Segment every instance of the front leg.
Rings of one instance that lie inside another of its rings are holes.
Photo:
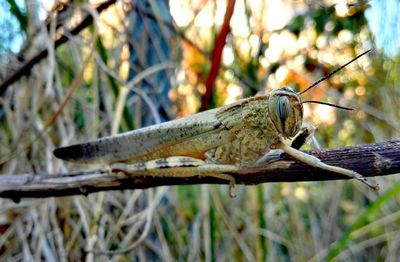
[[[299,150],[303,145],[307,143],[309,139],[313,136],[315,129],[315,127],[311,125],[307,124],[303,126],[298,134],[293,140],[291,144],[291,147]]]
[[[275,145],[275,147],[281,149],[286,153],[296,159],[302,162],[314,167],[319,168],[347,176],[358,180],[362,182],[371,188],[375,191],[379,191],[379,186],[375,184],[370,183],[365,177],[358,173],[354,171],[336,166],[332,166],[324,163],[319,159],[315,157],[298,150],[289,146],[285,144],[281,141],[278,141]]]
[[[298,150],[312,137],[315,130],[315,129],[316,128],[311,125],[307,124],[302,127],[299,133],[293,140],[291,144],[291,147]],[[280,160],[283,159],[284,155],[284,151],[280,149],[273,149],[268,152],[256,161],[256,165],[260,165],[260,164],[264,165],[272,163]]]
[[[137,176],[169,177],[181,177],[181,178],[197,176],[213,177],[229,181],[230,189],[230,196],[235,197],[235,179],[233,176],[225,173],[236,171],[240,168],[234,165],[209,164],[200,159],[189,157],[174,156],[174,157],[163,158],[149,161],[129,164],[127,163],[115,163],[111,165],[111,170],[114,172],[121,172],[126,175]]]

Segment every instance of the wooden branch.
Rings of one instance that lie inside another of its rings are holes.
[[[206,177],[173,178],[167,177],[129,177],[119,174],[111,173],[106,169],[97,169],[64,174],[36,174],[4,175],[0,176],[0,197],[10,198],[17,202],[20,198],[38,198],[58,196],[81,195],[86,195],[90,193],[109,190],[140,189],[168,185],[209,184],[224,184],[228,182],[216,178]],[[400,138],[389,141],[374,144],[319,151],[306,152],[319,158],[327,164],[344,167],[358,172],[367,177],[388,175],[400,172]],[[284,156],[281,160],[265,165],[249,168],[244,168],[232,174],[234,175],[238,184],[251,185],[268,182],[275,182],[316,181],[346,179],[350,178],[341,175],[314,168],[294,160],[288,156]]]

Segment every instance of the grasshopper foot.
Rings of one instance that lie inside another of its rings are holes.
[[[229,187],[229,195],[232,199],[233,198],[237,197],[236,189],[236,185],[234,180],[233,182],[230,182]]]
[[[371,182],[367,180],[367,178],[356,172],[352,171],[351,172],[353,173],[353,177],[361,182],[365,184],[369,187],[375,192],[379,192],[380,188],[378,184],[371,183]]]
[[[229,195],[231,198],[235,198],[237,196],[236,191],[236,182],[235,178],[231,175],[229,174],[225,174],[221,173],[219,174],[207,174],[207,176],[214,177],[221,179],[228,180],[229,182]]]
[[[279,149],[277,150],[272,150],[265,154],[259,159],[257,160],[255,164],[258,165],[264,164],[264,165],[268,164],[281,160],[285,152]]]

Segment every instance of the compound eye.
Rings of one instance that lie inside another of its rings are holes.
[[[290,102],[287,96],[281,96],[278,98],[277,105],[277,113],[280,120],[284,121],[289,117],[290,109]]]
[[[282,87],[282,89],[289,92],[293,92],[294,94],[294,90],[289,86],[286,86]]]

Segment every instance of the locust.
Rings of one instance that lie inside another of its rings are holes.
[[[59,148],[54,151],[54,155],[60,159],[82,163],[108,165],[114,172],[121,172],[130,176],[185,177],[200,176],[207,177],[214,177],[228,181],[233,192],[235,184],[235,178],[231,173],[237,171],[242,168],[255,165],[272,150],[280,149],[295,159],[311,166],[340,174],[359,180],[373,189],[378,191],[378,186],[371,183],[362,175],[354,171],[344,168],[326,164],[317,158],[299,150],[299,146],[293,147],[285,143],[285,141],[310,131],[310,126],[303,121],[303,103],[318,103],[345,109],[352,109],[320,101],[303,101],[300,96],[371,50],[368,50],[320,79],[298,94],[290,87],[286,86],[274,90],[269,94],[242,99],[234,103],[179,119],[138,129],[113,136],[104,137],[91,141]]]

